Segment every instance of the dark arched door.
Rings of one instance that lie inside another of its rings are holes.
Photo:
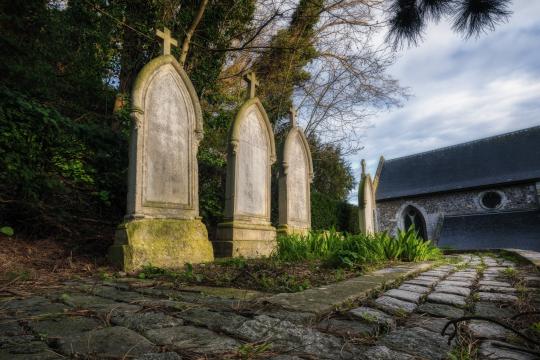
[[[420,237],[427,241],[427,233],[426,226],[424,218],[422,214],[418,209],[413,206],[407,206],[403,214],[404,218],[403,217],[404,230],[408,230],[412,225]]]

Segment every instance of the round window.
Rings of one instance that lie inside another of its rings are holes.
[[[494,209],[498,208],[501,204],[502,200],[502,196],[497,192],[493,191],[488,191],[483,194],[481,198],[481,203],[485,208],[490,209]]]

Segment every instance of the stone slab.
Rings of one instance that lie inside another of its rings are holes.
[[[503,306],[502,304],[498,304],[493,302],[477,302],[474,307],[474,314],[481,316],[497,318],[510,318],[517,314],[516,310],[509,306]]]
[[[305,354],[321,359],[357,359],[361,357],[362,349],[354,346],[333,335],[322,333],[311,328],[302,327],[287,321],[272,318],[265,315],[260,315],[244,323],[235,330],[235,335],[250,342],[267,342],[272,344],[272,349],[281,352]]]
[[[469,332],[474,338],[479,339],[505,340],[511,337],[513,333],[501,326],[490,322],[478,320],[472,320],[467,323],[467,328]]]
[[[391,349],[422,358],[437,360],[435,359],[446,359],[449,351],[451,350],[451,346],[447,344],[447,339],[438,334],[419,327],[416,327],[408,329],[399,329],[390,333],[390,334],[383,336],[378,343]]]
[[[403,284],[397,289],[402,290],[403,290],[411,292],[415,292],[420,294],[423,295],[429,292],[430,290],[430,288],[422,286],[409,284]]]
[[[318,325],[317,328],[323,331],[346,337],[365,337],[370,336],[377,335],[379,328],[376,324],[372,324],[365,322],[351,320],[341,319],[336,319],[334,318],[321,321]]]
[[[132,356],[142,355],[149,352],[154,352],[158,349],[144,337],[133,331],[123,327],[115,326],[73,335],[59,339],[58,343],[60,351],[66,355],[80,356],[91,355],[99,357],[116,357],[121,358],[128,354]]]
[[[487,286],[509,287],[513,287],[512,286],[511,284],[507,282],[497,281],[486,280],[482,280],[477,284],[480,286],[486,285]]]
[[[28,323],[28,326],[36,333],[45,338],[59,338],[78,334],[103,327],[103,323],[91,318],[83,317],[65,317],[64,316],[38,321],[35,320]]]
[[[508,294],[497,293],[483,292],[478,292],[479,299],[483,301],[490,301],[504,303],[513,303],[517,301],[519,300],[516,296]]]
[[[448,286],[467,287],[471,287],[472,285],[472,281],[458,281],[444,280],[440,282],[439,285],[444,286]]]
[[[445,318],[435,317],[430,316],[425,314],[411,314],[407,319],[405,323],[405,327],[410,328],[416,327],[420,327],[433,332],[440,334],[445,326],[449,320]],[[446,331],[448,333],[454,330],[454,326],[450,324]]]
[[[491,360],[533,360],[538,359],[535,355],[517,350],[505,348],[504,345],[512,346],[512,345],[497,341],[483,341],[480,346],[478,353],[482,359]]]
[[[238,341],[227,336],[221,335],[209,330],[192,326],[180,326],[176,327],[170,327],[150,330],[145,332],[145,336],[157,345],[167,345],[176,350],[184,350],[204,354],[217,354],[236,350],[241,345]]]
[[[396,327],[396,323],[395,319],[391,316],[379,310],[372,308],[364,306],[349,310],[348,314],[352,317],[370,324],[377,324],[381,328],[387,330],[391,330]]]
[[[421,286],[428,287],[428,288],[433,286],[437,281],[426,280],[410,279],[412,280],[405,281],[404,284],[416,285]]]
[[[377,346],[371,347],[364,353],[365,359],[376,360],[394,360],[398,359],[403,360],[414,360],[414,357],[405,353],[392,350],[385,346]]]
[[[456,318],[464,316],[464,310],[450,305],[430,303],[424,303],[419,306],[416,311],[420,313],[424,313],[438,317],[452,318]]]
[[[483,286],[479,286],[478,291],[485,292],[491,292],[504,293],[513,294],[518,293],[516,289],[512,287],[501,287],[497,286],[481,285]]]
[[[422,296],[421,294],[404,290],[396,289],[392,289],[385,292],[384,295],[396,298],[397,299],[414,303],[418,304],[419,303]]]
[[[429,294],[427,298],[428,301],[431,302],[456,306],[462,307],[466,305],[466,298],[463,296],[458,295],[439,292],[434,292],[430,294]]]
[[[414,311],[417,306],[416,304],[391,297],[387,296],[381,296],[374,301],[375,306],[379,308],[384,311],[394,315],[402,315],[410,313]]]
[[[422,273],[423,276],[427,276],[439,278],[440,279],[448,275],[449,273],[449,271],[442,271],[438,270],[434,269],[436,270],[432,270]]]
[[[471,290],[470,289],[466,287],[448,286],[443,285],[439,285],[435,287],[435,291],[443,293],[459,295],[464,296],[466,297],[470,295]]]

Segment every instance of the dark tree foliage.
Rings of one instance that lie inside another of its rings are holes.
[[[317,192],[325,195],[332,199],[340,201],[346,201],[349,193],[355,186],[355,180],[351,166],[344,158],[339,147],[329,144],[323,144],[318,138],[312,137],[308,139],[310,144],[314,168],[314,177],[312,185],[312,189]]]
[[[324,5],[324,0],[300,0],[295,10],[288,27],[279,31],[271,41],[270,48],[259,57],[255,64],[254,68],[264,85],[260,90],[260,96],[272,122],[287,115],[292,102],[292,95],[295,86],[301,85],[304,81],[308,80],[310,75],[303,67],[316,57],[317,52],[313,44],[314,31]]]
[[[405,44],[416,45],[422,38],[423,32],[429,20],[438,21],[443,17],[451,18],[454,31],[462,34],[467,38],[479,35],[484,32],[495,29],[497,24],[507,21],[512,12],[508,9],[512,0],[391,0],[388,10],[390,29],[387,38],[397,49]]]

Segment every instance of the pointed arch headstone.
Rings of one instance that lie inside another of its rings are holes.
[[[313,169],[311,153],[308,142],[303,131],[296,123],[296,110],[291,108],[290,114],[291,128],[288,133],[283,147],[280,176],[279,181],[279,226],[278,231],[288,234],[299,233],[301,234],[306,233],[311,229],[311,212],[310,187],[313,177]]]
[[[218,225],[217,239],[214,243],[215,256],[235,256],[254,257],[270,255],[276,244],[276,232],[270,221],[271,201],[271,166],[275,161],[276,157],[274,137],[271,125],[265,110],[260,101],[255,95],[255,86],[258,85],[254,72],[246,77],[249,84],[249,98],[241,107],[233,123],[229,133],[229,140],[227,170],[225,216],[224,221]]]
[[[164,55],[157,57],[144,66],[138,75],[132,91],[132,126],[129,156],[127,214],[124,222],[118,227],[114,244],[109,251],[109,259],[124,270],[133,270],[148,264],[163,267],[179,267],[185,263],[195,263],[213,260],[213,253],[206,229],[199,216],[197,151],[203,132],[202,115],[198,98],[189,78],[175,58],[168,54],[171,45],[177,44],[166,29],[156,34],[164,39]]]
[[[370,175],[366,173],[366,167],[365,160],[362,160],[362,172],[359,186],[358,195],[359,219],[359,225],[361,233],[366,234],[374,234],[377,230],[377,220],[375,191],[373,182]]]

